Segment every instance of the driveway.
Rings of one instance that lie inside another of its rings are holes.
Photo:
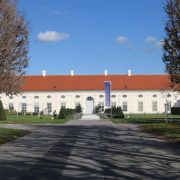
[[[142,132],[137,125],[115,125],[110,122],[107,123],[108,120],[101,120],[92,122],[79,120],[77,124],[75,124],[75,119],[71,125],[71,123],[63,125],[5,125],[4,127],[28,129],[33,133],[1,146],[0,147],[0,179],[5,180],[86,180],[121,179],[140,179],[154,179],[152,180],[163,179],[167,180],[180,179],[180,145],[166,142],[162,139],[156,137],[150,134]]]

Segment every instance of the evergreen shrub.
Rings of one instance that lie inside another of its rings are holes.
[[[180,115],[180,107],[172,107],[171,110],[171,114],[174,115]]]
[[[61,108],[58,116],[58,119],[65,119],[66,117],[65,112],[65,108]]]
[[[124,116],[123,112],[121,108],[121,106],[117,107],[113,107],[112,110],[112,114],[113,118],[124,118]],[[111,118],[111,108],[107,108],[106,110],[105,108],[105,112],[109,118],[110,116]]]
[[[57,118],[59,119],[63,119],[67,118],[67,117],[72,115],[76,113],[76,110],[74,109],[66,108],[68,109],[64,108],[61,108],[59,112],[59,114]]]
[[[82,108],[81,104],[78,104],[76,107],[76,111],[77,113],[81,113],[82,112]]]
[[[10,115],[9,109],[4,109],[6,116],[9,115]]]
[[[116,112],[117,111],[115,116],[113,117],[116,118],[124,118],[124,116],[123,112],[121,108],[121,106],[117,107],[117,108]]]
[[[1,120],[6,120],[6,116],[5,111],[2,104],[1,99],[0,102],[0,120],[3,121]]]

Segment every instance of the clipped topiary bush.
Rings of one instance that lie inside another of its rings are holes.
[[[0,102],[0,120],[3,121],[1,120],[6,120],[6,116],[5,111],[2,104],[1,99]]]
[[[76,107],[76,111],[77,113],[81,113],[82,112],[82,108],[81,104],[78,104]]]
[[[119,106],[118,108],[117,106],[116,115],[115,114],[114,118],[124,118],[124,116],[123,112],[121,108],[121,106]]]
[[[65,113],[65,109],[63,108],[61,108],[58,116],[58,119],[65,119],[66,118]]]

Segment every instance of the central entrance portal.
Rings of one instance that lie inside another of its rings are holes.
[[[94,106],[94,101],[92,97],[87,97],[86,102],[86,114],[93,114]]]

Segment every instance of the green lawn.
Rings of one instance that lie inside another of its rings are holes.
[[[143,124],[157,123],[161,123],[165,122],[165,115],[163,114],[126,114],[124,119],[117,119],[113,118],[111,119],[110,117],[110,120],[114,123],[126,123]],[[171,117],[173,121],[174,122],[178,122],[176,121],[180,120],[180,116],[172,115],[173,116],[168,115],[169,120]],[[126,117],[130,116],[129,117],[129,118]]]
[[[171,117],[170,115],[168,116],[169,120],[169,122],[167,125],[165,122],[165,115],[163,114],[127,114],[124,119],[109,119],[114,123],[125,123],[140,124],[144,124],[140,126],[144,130],[158,135],[163,136],[174,141],[180,142],[180,116],[172,115]],[[172,118],[172,123],[170,123],[170,119]],[[126,117],[130,116],[129,117],[129,118]]]
[[[149,132],[151,132],[158,135],[163,136],[174,141],[180,142],[180,122],[176,123],[177,122],[167,124],[163,123],[159,123],[149,124],[143,125],[140,127]]]
[[[11,129],[1,128],[0,129],[0,145],[13,140],[19,137],[25,136],[25,135],[29,134],[29,132],[24,130]]]
[[[0,124],[47,124],[45,123],[59,124],[66,123],[69,119],[73,119],[73,117],[72,116],[66,119],[52,119],[53,116],[51,115],[44,115],[42,119],[38,119],[40,118],[37,116],[25,115],[27,116],[19,115],[20,116],[13,115],[9,115],[11,116],[7,116],[7,120],[5,121],[0,121]]]

